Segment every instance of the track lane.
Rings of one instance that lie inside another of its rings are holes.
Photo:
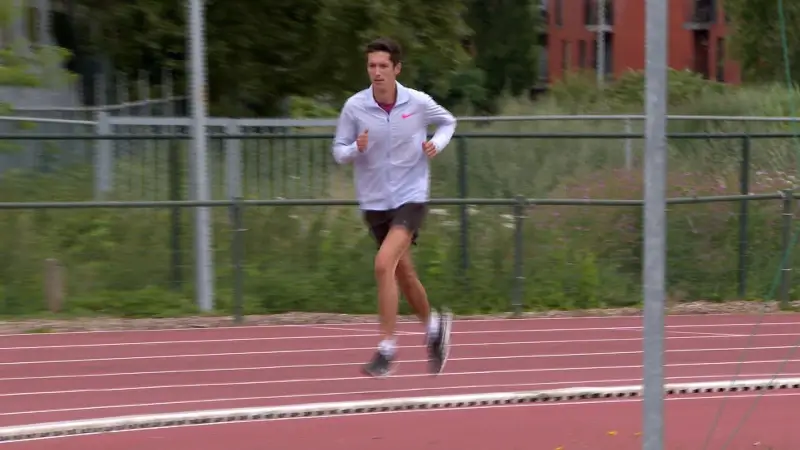
[[[201,372],[160,372],[158,367],[143,367],[154,370],[135,373],[115,372],[56,377],[18,377],[0,379],[0,398],[25,393],[43,398],[55,392],[68,391],[67,395],[81,394],[83,398],[99,391],[120,390],[120,395],[138,395],[137,391],[156,396],[161,389],[220,389],[226,387],[248,389],[277,389],[291,392],[302,391],[315,385],[324,390],[338,383],[356,383],[369,384],[377,381],[363,378],[358,371],[362,363],[355,359],[348,362],[307,366],[269,366],[248,370],[217,370]],[[448,372],[436,378],[429,377],[423,354],[419,354],[414,362],[401,362],[394,376],[388,380],[377,380],[387,384],[398,383],[447,382],[440,380],[459,377],[459,382],[469,382],[471,378],[493,376],[543,382],[555,377],[570,382],[582,381],[599,374],[613,378],[639,378],[641,374],[641,357],[635,354],[533,358],[522,355],[499,359],[476,358],[460,359],[455,356],[448,364]],[[687,358],[675,357],[667,359],[667,372],[699,376],[722,371],[732,376],[740,364],[736,352],[721,352],[720,354]],[[765,372],[780,370],[800,372],[800,357],[783,365],[784,352],[753,351],[754,355],[742,370]],[[765,361],[756,364],[750,361]],[[0,413],[4,406],[0,403]]]
[[[319,335],[352,334],[350,327],[371,335],[378,329],[375,323],[342,324],[278,325],[258,326],[233,326],[229,327],[77,332],[12,334],[0,335],[0,347],[14,347],[54,345],[61,345],[67,342],[72,345],[116,344],[121,342],[140,343],[166,342],[193,339],[239,339],[281,337],[292,337],[303,338],[309,335]],[[546,318],[514,319],[458,320],[455,332],[468,331],[511,332],[518,330],[552,332],[564,331],[568,333],[589,328],[608,331],[642,331],[642,316],[620,317]],[[800,324],[800,315],[779,313],[762,315],[680,315],[668,316],[665,320],[667,331],[688,331],[750,334],[755,324],[760,321],[759,330],[796,330]],[[398,330],[405,332],[422,332],[421,326],[415,322],[398,322]]]
[[[0,370],[5,370],[9,366],[88,362],[103,360],[111,361],[188,358],[193,359],[221,356],[271,355],[285,360],[291,358],[302,360],[321,357],[338,358],[374,351],[377,336],[373,334],[352,336],[343,335],[333,339],[326,336],[317,342],[303,341],[209,341],[193,340],[189,342],[179,341],[150,346],[129,345],[90,347],[70,346],[52,347],[0,348]],[[567,334],[561,333],[556,336],[527,336],[525,332],[520,331],[502,336],[479,333],[465,334],[454,339],[452,352],[468,352],[501,356],[511,354],[528,353],[536,355],[564,352],[568,349],[573,353],[628,352],[632,351],[641,352],[641,336],[620,337],[616,335],[597,334],[579,331]],[[668,336],[665,346],[667,352],[686,350],[724,350],[761,347],[793,347],[800,343],[800,325],[791,333],[779,333],[740,337],[712,336]],[[421,336],[408,339],[400,339],[398,350],[403,356],[408,350],[417,351],[423,345]],[[330,353],[337,353],[337,356],[323,356]]]
[[[328,325],[301,327],[266,327],[233,329],[14,336],[0,336],[0,426],[58,420],[70,420],[134,414],[331,401],[360,400],[407,396],[482,393],[580,386],[607,386],[641,384],[641,318],[618,322],[607,318],[575,321],[553,319],[458,322],[447,373],[435,378],[426,375],[421,335],[402,335],[399,374],[387,380],[364,379],[357,370],[375,348],[374,325]],[[770,378],[800,339],[800,316],[765,317],[756,337],[726,335],[753,331],[753,323],[743,323],[740,316],[714,320],[704,325],[696,318],[674,321],[667,333],[666,375],[675,382],[731,380],[742,357],[741,378]],[[784,376],[800,376],[800,350],[784,369]],[[417,324],[404,324],[406,331],[419,331]],[[18,349],[9,348],[9,342],[26,347]]]

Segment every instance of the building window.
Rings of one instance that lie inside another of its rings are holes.
[[[601,23],[600,5],[602,1],[603,6],[602,23],[607,26],[614,26],[614,2],[611,0],[583,0],[583,23],[587,26],[599,26]]]
[[[605,62],[604,66],[605,74],[607,78],[613,78],[614,70],[613,71],[614,63],[614,34],[609,33],[605,33],[605,41],[604,39],[605,47]]]
[[[549,67],[548,56],[549,58],[547,46],[541,46],[539,50],[539,81],[546,83],[549,77],[548,70]]]
[[[558,26],[562,26],[563,24],[562,9],[563,11],[562,5],[563,7],[562,2],[564,0],[555,0],[554,17],[555,24]]]
[[[725,82],[725,39],[720,37],[717,40],[716,58],[717,62],[716,67],[716,80],[719,82]]]
[[[14,30],[12,26],[8,26],[0,28],[0,46],[5,47],[10,47],[13,42],[15,38],[14,34]]]
[[[716,5],[716,0],[693,0],[690,4],[691,23],[702,24],[706,24],[715,23],[717,14]]]
[[[582,69],[586,68],[586,41],[584,40],[580,40],[579,42],[578,55],[579,61],[578,63],[580,68]]]
[[[595,24],[594,9],[593,0],[584,0],[583,8],[584,20],[584,25],[590,26]]]
[[[27,11],[27,36],[29,43],[34,44],[38,44],[41,42],[40,29],[40,13],[38,8],[33,7],[29,7]]]
[[[566,73],[570,70],[571,64],[571,42],[564,40],[562,43],[562,73]]]

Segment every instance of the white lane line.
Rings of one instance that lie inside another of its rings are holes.
[[[338,328],[331,327],[327,326],[312,326],[308,328],[327,330],[342,331],[346,331],[363,332],[363,329],[346,327]],[[420,335],[424,332],[419,332],[401,331],[397,330],[395,334],[402,335]],[[379,333],[374,333],[373,336],[377,337]]]
[[[270,340],[275,338],[235,338],[233,339],[223,339],[180,341],[159,341],[155,342],[99,344],[57,345],[51,346],[13,347],[0,347],[0,350],[14,351],[23,350],[56,349],[63,348],[90,348],[105,347],[138,346],[169,344],[196,344],[219,343],[246,342],[256,342]],[[528,343],[539,343],[543,344],[558,343],[604,342],[625,341],[640,341],[642,337],[636,337],[632,338],[615,338],[593,339],[571,339],[549,340],[524,341]],[[800,333],[780,333],[776,334],[769,334],[757,335],[757,337],[800,336]],[[459,345],[506,345],[506,342],[488,342],[486,343],[468,343]],[[666,339],[700,339],[704,336],[671,336]],[[378,333],[366,335],[350,335],[347,337],[360,337],[364,336],[371,337],[377,337]],[[304,349],[299,349],[296,351],[304,351]]]
[[[169,370],[125,372],[51,375],[24,377],[10,377],[0,378],[0,382],[46,380],[54,379],[79,378],[127,377],[134,376],[187,374],[198,373],[261,371],[289,369],[303,369],[345,367],[356,367],[362,365],[364,361],[354,361],[350,362],[285,365],[255,366]],[[607,370],[641,368],[641,365],[617,365],[612,366],[553,367],[530,369],[515,369],[502,371],[502,373],[567,371],[578,370]],[[690,367],[720,366],[740,364],[740,361],[716,361],[718,362],[680,363],[668,364],[664,367]],[[770,364],[788,362],[800,362],[800,359],[777,359],[773,360],[758,360],[741,362],[741,364]],[[402,365],[426,363],[425,359],[403,360],[398,364]],[[453,362],[482,360],[487,358],[455,358],[451,357],[448,361]],[[518,359],[526,357],[513,355],[504,357],[494,357],[494,359]],[[317,381],[313,378],[309,381]],[[350,380],[355,378],[344,378]],[[460,374],[456,372],[452,374]]]
[[[699,337],[703,336],[720,337],[748,337],[751,335],[737,334],[710,333],[703,332],[685,331],[668,330],[667,333],[685,334],[694,335]],[[763,336],[761,335],[756,335],[756,337]]]
[[[169,340],[165,341],[121,342],[85,344],[70,344],[27,346],[0,347],[0,350],[27,350],[69,348],[113,347],[126,346],[145,346],[223,342],[264,341],[283,341],[323,339],[328,340],[358,338],[375,338],[378,333],[370,332],[371,333],[347,334],[337,334],[302,336],[293,336],[281,337],[277,336],[265,337],[238,338],[198,340]],[[461,331],[456,329],[451,333],[455,335],[517,334],[536,333],[554,333],[564,332],[580,334],[590,331],[612,332],[617,331],[641,331],[643,327],[595,327],[591,328],[573,328],[539,329],[479,330]],[[668,331],[677,332],[672,328],[741,327],[753,326],[752,324],[718,324],[714,325],[678,325],[665,327]],[[800,325],[799,323],[765,323],[761,326],[779,326]],[[762,333],[755,336],[763,336]],[[748,338],[749,334],[743,336]],[[692,332],[696,334],[701,332]]]
[[[276,328],[297,328],[302,329],[320,325],[356,327],[363,326],[375,326],[378,322],[357,322],[359,323],[303,324],[240,325],[212,327],[184,328],[170,328],[123,330],[62,331],[50,333],[18,333],[0,334],[0,339],[7,337],[24,337],[34,339],[49,336],[93,334],[130,334],[176,332],[188,332],[193,333],[218,330],[256,330]],[[455,321],[458,326],[467,326],[471,323],[505,323],[528,322],[573,321],[605,321],[609,320],[628,321],[642,321],[642,315],[637,316],[597,316],[575,317],[529,317],[516,319],[506,318],[468,319],[459,319]],[[693,319],[700,318],[732,318],[740,320],[744,317],[751,317],[755,319],[762,317],[791,317],[800,319],[800,314],[788,313],[769,313],[745,314],[722,313],[718,314],[678,314],[668,316],[668,320],[679,321],[685,318]],[[755,326],[757,321],[742,323],[732,323],[667,325],[667,328],[679,326],[689,327],[726,326]],[[788,324],[795,325],[800,322],[775,322],[773,323],[762,323],[758,326]],[[38,328],[47,328],[47,323],[35,326],[31,324],[31,329]],[[415,322],[411,321],[398,322],[398,325]]]
[[[102,405],[98,406],[54,409],[19,411],[0,413],[0,416],[10,416],[55,413],[85,411],[179,405],[270,400],[302,398],[322,398],[361,395],[392,394],[480,389],[493,389],[489,392],[497,392],[496,389],[505,388],[520,389],[518,388],[532,389],[538,386],[557,386],[566,385],[572,387],[581,387],[580,385],[588,383],[593,384],[608,383],[623,384],[641,382],[642,378],[625,378],[623,379],[611,379],[589,380],[577,382],[554,381],[548,382],[524,383],[488,384],[441,386],[414,388],[392,389],[361,391],[348,391],[340,392],[263,396],[204,399],[162,402]],[[713,382],[727,382],[735,374],[716,374],[708,375],[666,377],[664,379],[676,382],[691,382],[695,380],[709,380]],[[754,378],[772,378],[775,374],[742,374],[741,377]],[[800,373],[788,373],[780,375],[787,377],[800,376]]]
[[[358,348],[337,348],[259,351],[251,352],[231,352],[187,354],[153,355],[118,357],[92,358],[60,360],[44,360],[0,362],[0,366],[39,365],[46,364],[62,364],[92,362],[167,359],[197,358],[258,355],[296,353],[340,352],[345,351],[365,351],[374,350],[374,347],[362,347]],[[555,354],[547,354],[500,356],[484,356],[464,359],[487,360],[498,359],[533,358],[583,357],[642,354],[642,350],[625,351]],[[664,353],[728,352],[737,351],[751,351],[789,349],[795,349],[798,345],[785,345],[783,346],[743,347],[711,348],[667,349]],[[492,343],[492,345],[509,345],[536,344],[536,342],[530,342]],[[471,344],[453,344],[452,347],[475,346],[486,346],[488,343],[475,343]]]
[[[338,325],[347,326],[375,326],[379,322],[357,322],[359,323],[303,324],[272,324],[250,325],[235,325],[214,327],[141,329],[127,330],[101,330],[79,331],[66,331],[47,333],[18,333],[0,334],[0,338],[5,337],[31,337],[61,335],[126,334],[174,332],[191,332],[221,330],[244,330],[279,328],[305,328],[317,325],[334,326]],[[586,321],[627,320],[642,321],[643,315],[614,316],[610,315],[603,316],[559,317],[537,317],[515,318],[506,317],[475,319],[457,319],[457,323],[523,322],[576,321]],[[684,318],[692,319],[709,317],[716,318],[733,318],[740,319],[744,317],[776,317],[795,316],[800,317],[800,315],[791,313],[778,312],[776,313],[760,313],[752,314],[730,313],[690,314],[677,314],[668,316],[668,320],[680,321]],[[31,325],[31,329],[40,328],[47,328],[48,323]],[[400,325],[406,323],[414,323],[410,321],[397,322]]]
[[[17,392],[0,394],[0,397],[11,397],[89,393],[106,392],[143,391],[171,389],[184,389],[218,387],[247,386],[260,385],[278,385],[302,383],[324,383],[348,381],[370,381],[361,376],[348,377],[310,378],[265,380],[257,380],[233,382],[159,385],[133,386],[128,386],[108,388],[61,390],[49,391]],[[438,377],[449,377],[483,375],[491,375],[517,373],[529,373],[606,370],[635,369],[642,368],[641,364],[622,366],[555,368],[517,369],[458,372],[446,372],[438,375]],[[665,367],[709,366],[738,365],[740,361],[727,361],[723,362],[689,363],[669,364]],[[429,373],[422,373],[402,374],[398,372],[391,378],[430,378]],[[741,365],[758,364],[763,364],[763,361],[756,362],[744,361]],[[774,362],[782,362],[785,360],[777,360]],[[579,383],[582,381],[576,381],[572,383]],[[737,378],[745,377],[741,375]]]

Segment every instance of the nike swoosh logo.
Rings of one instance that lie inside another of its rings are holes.
[[[402,114],[402,118],[405,119],[406,119],[412,116],[414,114],[412,113],[408,114]]]

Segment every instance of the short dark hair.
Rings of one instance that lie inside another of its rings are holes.
[[[402,61],[402,49],[399,43],[388,38],[379,38],[366,45],[366,53],[368,54],[376,52],[384,52],[389,53],[390,59],[395,66]]]

